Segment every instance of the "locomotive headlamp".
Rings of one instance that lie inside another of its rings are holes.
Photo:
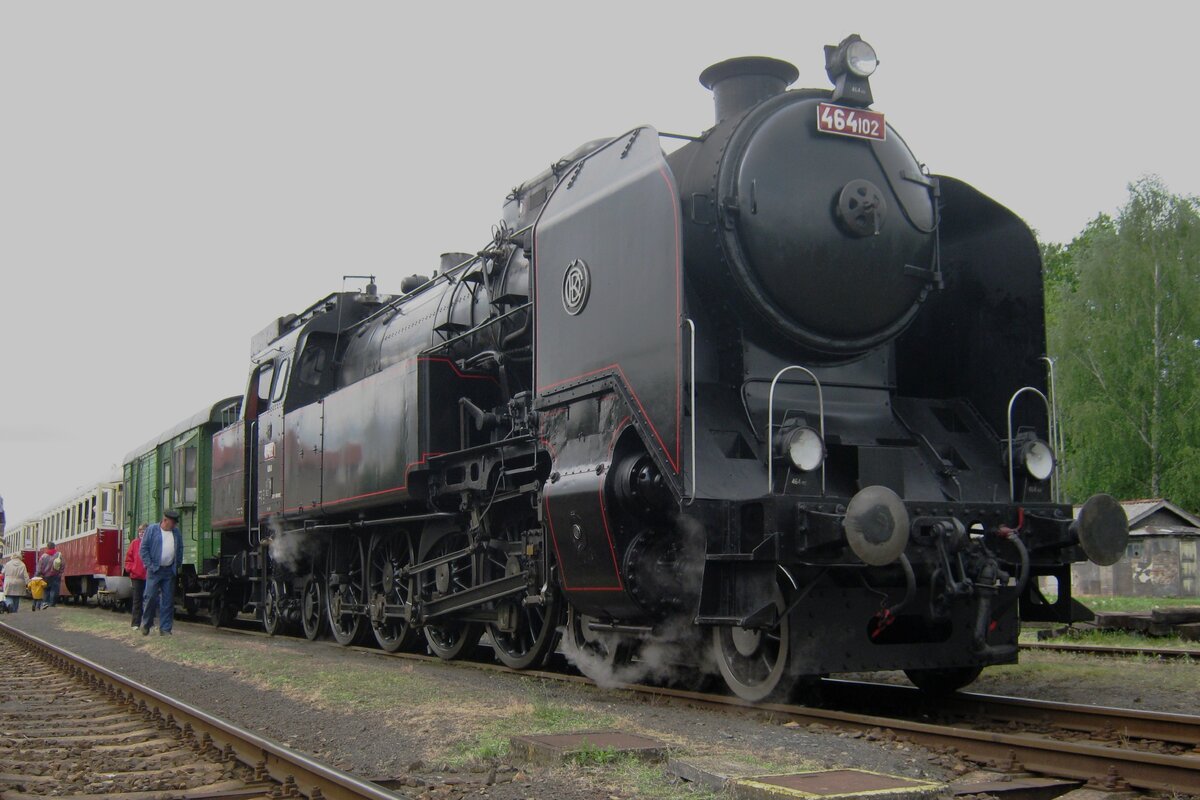
[[[873,100],[868,78],[877,68],[879,60],[873,47],[861,39],[858,34],[851,34],[836,46],[830,45],[825,46],[826,64],[827,75],[834,85],[832,101],[869,107]]]
[[[845,52],[847,67],[851,73],[863,78],[870,77],[878,66],[878,59],[874,48],[865,41],[859,40],[850,43]]]
[[[1030,476],[1039,481],[1045,480],[1052,474],[1055,463],[1055,457],[1053,451],[1047,443],[1039,439],[1029,439],[1022,446],[1020,452],[1020,460]]]
[[[780,451],[798,469],[805,472],[814,471],[822,465],[826,455],[825,445],[820,435],[815,429],[805,426],[791,428],[780,434]]]

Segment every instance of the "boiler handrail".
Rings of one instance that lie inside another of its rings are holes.
[[[792,365],[783,368],[775,375],[771,383],[768,400],[767,453],[768,477],[768,496],[774,493],[773,474],[774,448],[773,423],[774,394],[777,382],[786,373],[793,370],[801,371],[811,378],[816,387],[818,398],[819,424],[819,432],[823,446],[825,441],[825,423],[823,399],[823,390],[819,379],[810,369],[797,365]],[[821,469],[821,494],[825,494],[825,464],[822,460]]]

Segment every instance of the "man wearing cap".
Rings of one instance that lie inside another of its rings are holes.
[[[141,629],[143,635],[148,635],[154,619],[156,600],[158,605],[160,635],[167,636],[172,634],[174,606],[173,598],[176,576],[182,564],[183,552],[182,534],[178,529],[179,513],[174,510],[166,510],[161,522],[149,525],[142,539],[140,553],[146,572],[146,578]]]

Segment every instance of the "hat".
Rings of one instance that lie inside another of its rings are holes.
[[[178,511],[171,509],[164,511],[163,517],[178,522],[180,518],[180,515]]]

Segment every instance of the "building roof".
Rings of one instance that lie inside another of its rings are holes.
[[[1151,517],[1162,512],[1168,517],[1175,516],[1179,523],[1178,527],[1187,527],[1200,529],[1200,518],[1189,513],[1168,500],[1159,498],[1124,501],[1120,504],[1125,510],[1130,522],[1130,529],[1136,529]]]
[[[1131,533],[1166,535],[1173,534],[1200,535],[1200,518],[1184,510],[1168,500],[1160,498],[1122,500],[1120,504],[1127,516]],[[1077,518],[1081,506],[1074,506],[1074,513]]]

